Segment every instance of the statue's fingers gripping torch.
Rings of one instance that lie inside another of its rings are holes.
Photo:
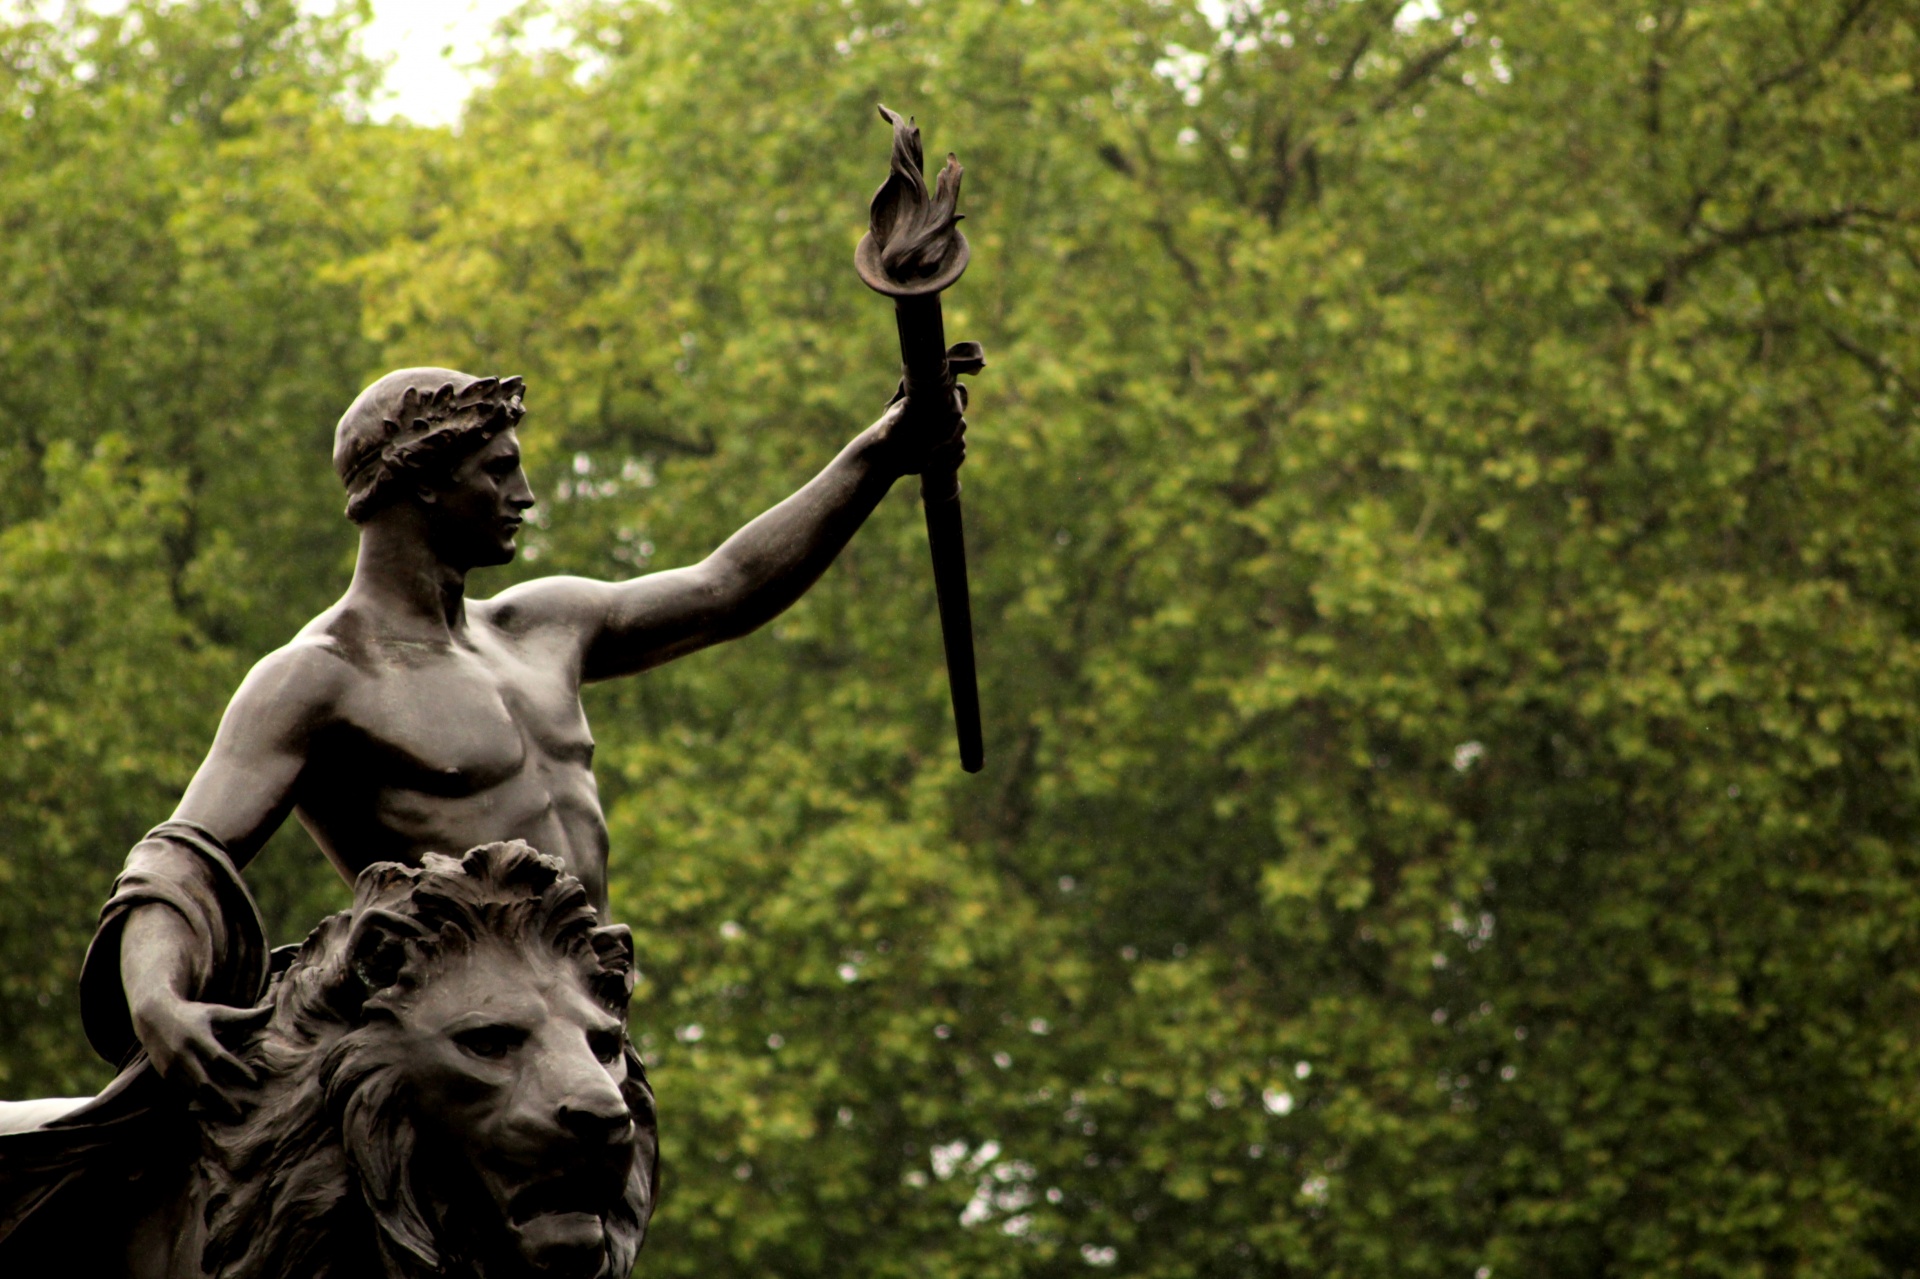
[[[904,373],[903,391],[919,405],[956,405],[956,375],[977,372],[985,365],[977,343],[946,346],[940,293],[960,278],[971,254],[956,211],[962,168],[950,153],[931,194],[927,188],[919,132],[912,122],[881,106],[880,113],[893,127],[891,172],[870,203],[870,230],[856,251],[856,269],[867,286],[894,299]],[[943,466],[922,472],[921,487],[961,762],[966,772],[978,772],[983,765],[983,745],[973,646],[969,593],[957,469]]]

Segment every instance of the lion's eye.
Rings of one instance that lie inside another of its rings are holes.
[[[611,1064],[621,1056],[622,1050],[621,1036],[617,1032],[607,1031],[598,1031],[588,1033],[589,1047],[599,1061],[605,1064]]]
[[[463,1049],[473,1055],[484,1059],[493,1060],[504,1058],[525,1042],[528,1036],[526,1031],[518,1027],[503,1025],[490,1025],[467,1030],[455,1035],[454,1040]]]

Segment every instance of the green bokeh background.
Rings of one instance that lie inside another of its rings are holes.
[[[985,342],[965,482],[989,767],[957,769],[917,503],[903,484],[806,601],[755,637],[588,696],[613,844],[613,898],[643,957],[633,1023],[660,1092],[667,1192],[641,1271],[662,1276],[1904,1276],[1920,1274],[1920,88],[1920,8],[1910,0],[1204,0],[747,0],[561,4],[569,46],[502,60],[455,130],[371,121],[373,77],[347,38],[361,10],[315,19],[288,0],[134,0],[120,14],[0,22],[0,1095],[76,1092],[106,1080],[80,1039],[72,986],[92,917],[127,846],[172,808],[240,675],[343,589],[355,549],[327,452],[340,408],[384,367],[427,362],[528,377],[526,448],[542,503],[521,560],[475,590],[555,570],[617,578],[692,561],[819,466],[884,404],[896,376],[889,308],[857,284],[849,259],[888,148],[875,101],[917,114],[932,150],[962,153],[974,264],[947,302],[950,335]],[[302,832],[290,827],[248,872],[282,941],[346,899]]]

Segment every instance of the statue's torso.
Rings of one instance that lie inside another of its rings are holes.
[[[493,626],[484,606],[475,606],[464,644],[422,644],[360,637],[335,647],[354,670],[344,695],[330,708],[328,725],[317,734],[295,795],[298,817],[347,879],[377,860],[416,862],[428,851],[458,854],[479,843],[518,838],[562,860],[604,906],[608,840],[591,767],[594,745],[579,698],[578,664],[568,635],[552,631],[513,636]]]

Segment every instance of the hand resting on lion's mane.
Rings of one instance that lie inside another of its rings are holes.
[[[59,1258],[59,1273],[233,1279],[346,1279],[351,1276],[499,1279],[626,1279],[653,1209],[658,1151],[652,1095],[624,1024],[635,972],[629,930],[600,924],[579,881],[524,842],[483,844],[459,859],[430,854],[418,869],[387,862],[368,867],[356,880],[354,907],[324,921],[295,952],[281,951],[255,1027],[233,1048],[256,1082],[234,1090],[232,1119],[186,1109],[146,1071],[130,1070],[96,1101],[32,1130],[0,1136],[0,1271],[16,1275],[27,1258]]]

